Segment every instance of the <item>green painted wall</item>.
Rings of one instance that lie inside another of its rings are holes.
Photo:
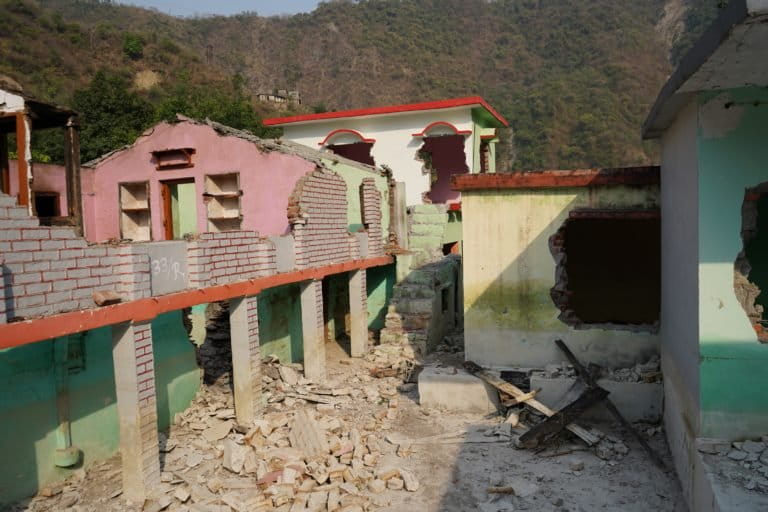
[[[768,94],[768,90],[755,88],[744,88],[716,94],[702,94],[699,98],[698,155],[699,167],[699,266],[700,288],[699,294],[701,407],[701,435],[707,437],[753,435],[768,432],[768,345],[760,344],[743,310],[736,300],[733,283],[734,261],[742,248],[741,229],[741,210],[745,190],[768,180]]]
[[[16,500],[32,494],[41,486],[66,477],[71,471],[55,467],[52,459],[56,446],[55,434],[57,423],[54,343],[67,343],[67,338],[60,338],[0,351],[0,423],[0,451],[5,461],[0,467],[0,503]],[[111,456],[117,451],[119,440],[111,347],[111,328],[100,328],[84,334],[84,370],[68,375],[73,444],[83,450],[85,464]],[[181,323],[180,311],[159,316],[152,324],[158,396],[158,418],[161,429],[168,426],[174,414],[185,409],[198,389],[201,374],[196,365],[194,352]]]
[[[173,233],[175,239],[180,239],[186,234],[191,233],[193,234],[197,232],[197,213],[195,187],[195,183],[179,183],[171,187],[171,205],[173,225]]]
[[[444,244],[450,243],[462,240],[462,213],[459,211],[448,211],[448,223],[446,224],[442,242]]]
[[[366,281],[368,297],[367,300],[369,319],[369,329],[374,330],[379,330],[383,328],[388,305],[392,297],[394,285],[396,281],[396,264],[384,266],[368,268],[366,272]]]
[[[382,236],[386,240],[388,235],[389,219],[390,215],[389,206],[389,188],[387,178],[340,162],[336,163],[331,159],[325,159],[324,162],[328,167],[339,174],[345,180],[347,187],[348,215],[349,232],[356,232],[363,229],[360,200],[360,186],[364,178],[374,178],[377,189],[381,192]]]
[[[258,297],[259,330],[261,353],[262,358],[272,355],[277,356],[282,362],[302,362],[303,356],[300,293],[300,288],[298,284],[292,284],[262,291]]]

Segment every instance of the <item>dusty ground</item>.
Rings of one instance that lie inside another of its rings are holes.
[[[333,446],[335,438],[342,444],[357,443],[352,463],[350,453],[325,458],[327,467],[345,463],[355,474],[335,478],[347,486],[336,491],[342,500],[338,510],[427,511],[598,511],[684,511],[685,507],[674,472],[657,470],[637,444],[613,424],[598,426],[620,446],[622,439],[629,449],[628,454],[603,461],[577,439],[566,439],[541,454],[513,448],[508,437],[491,435],[503,418],[455,414],[419,408],[417,387],[396,377],[372,378],[369,369],[380,366],[386,356],[371,356],[366,360],[350,360],[338,345],[328,344],[328,386],[318,386],[303,380],[291,387],[274,378],[277,366],[265,367],[266,419],[264,433],[250,426],[234,427],[220,438],[211,432],[235,418],[227,371],[206,385],[191,408],[178,418],[167,438],[161,438],[163,481],[154,500],[141,504],[125,502],[120,493],[120,462],[118,456],[83,470],[64,484],[42,490],[40,495],[10,510],[69,510],[77,512],[139,510],[211,511],[312,510],[290,500],[282,504],[272,493],[286,477],[285,467],[298,467],[275,459],[276,450],[289,450],[291,419],[297,409],[306,408],[315,414]],[[370,481],[384,477],[387,468],[410,470],[419,481],[418,491],[386,490],[379,494],[369,490]],[[651,435],[649,441],[671,466],[663,432],[657,427],[639,426]],[[300,485],[319,486],[304,461],[298,461],[300,472],[290,494],[293,498]],[[251,459],[234,463],[237,472],[232,472],[232,450],[247,450]],[[513,489],[514,494],[488,494],[489,486]],[[318,405],[299,398],[302,394],[334,403]],[[459,362],[462,354],[442,355],[442,362]],[[258,478],[267,479],[277,469],[279,481],[257,484]],[[443,439],[424,442],[420,439],[446,433]],[[328,499],[328,490],[309,498]],[[433,364],[441,358],[433,356],[426,364]],[[333,396],[334,388],[344,394]],[[314,510],[326,510],[326,503]]]

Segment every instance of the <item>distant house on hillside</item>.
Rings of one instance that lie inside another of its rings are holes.
[[[281,126],[284,131],[284,138],[312,147],[320,148],[365,164],[391,167],[396,181],[405,183],[407,205],[417,205],[425,202],[458,204],[460,194],[450,189],[450,178],[453,174],[495,172],[495,145],[498,140],[496,129],[508,126],[508,122],[480,96],[446,100],[268,119],[263,122],[268,126]]]

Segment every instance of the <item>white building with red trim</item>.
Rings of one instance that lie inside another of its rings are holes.
[[[264,125],[283,127],[285,138],[312,147],[327,150],[364,163],[389,166],[392,170],[396,181],[406,183],[406,204],[439,203],[457,204],[460,200],[459,193],[450,189],[450,178],[453,174],[495,172],[495,146],[498,139],[497,129],[508,126],[508,121],[480,96],[446,100],[267,119]]]

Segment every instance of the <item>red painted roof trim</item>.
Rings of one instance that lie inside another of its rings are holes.
[[[554,170],[493,174],[471,174],[453,175],[451,182],[452,189],[458,191],[500,189],[557,188],[566,188],[596,186],[627,185],[655,185],[660,183],[660,168],[656,166],[637,167],[575,170]]]
[[[379,107],[312,114],[266,119],[262,121],[265,126],[278,126],[287,124],[334,119],[338,119],[387,114],[433,110],[477,105],[485,109],[504,126],[509,126],[508,121],[480,96],[469,97],[427,102]]]
[[[481,135],[480,138],[482,140],[491,140],[497,138],[497,135],[495,134],[490,134],[486,135]]]
[[[426,137],[428,132],[434,128],[438,126],[445,126],[454,131],[455,135],[471,135],[473,131],[469,130],[460,130],[454,125],[448,122],[442,121],[438,121],[431,123],[422,130],[421,132],[412,134],[413,137]]]
[[[361,142],[370,143],[375,143],[377,139],[370,138],[366,138],[359,132],[354,130],[348,129],[337,129],[330,132],[322,142],[317,144],[321,146],[325,146],[331,138],[342,133],[346,134],[350,134],[355,136],[359,138]]]

